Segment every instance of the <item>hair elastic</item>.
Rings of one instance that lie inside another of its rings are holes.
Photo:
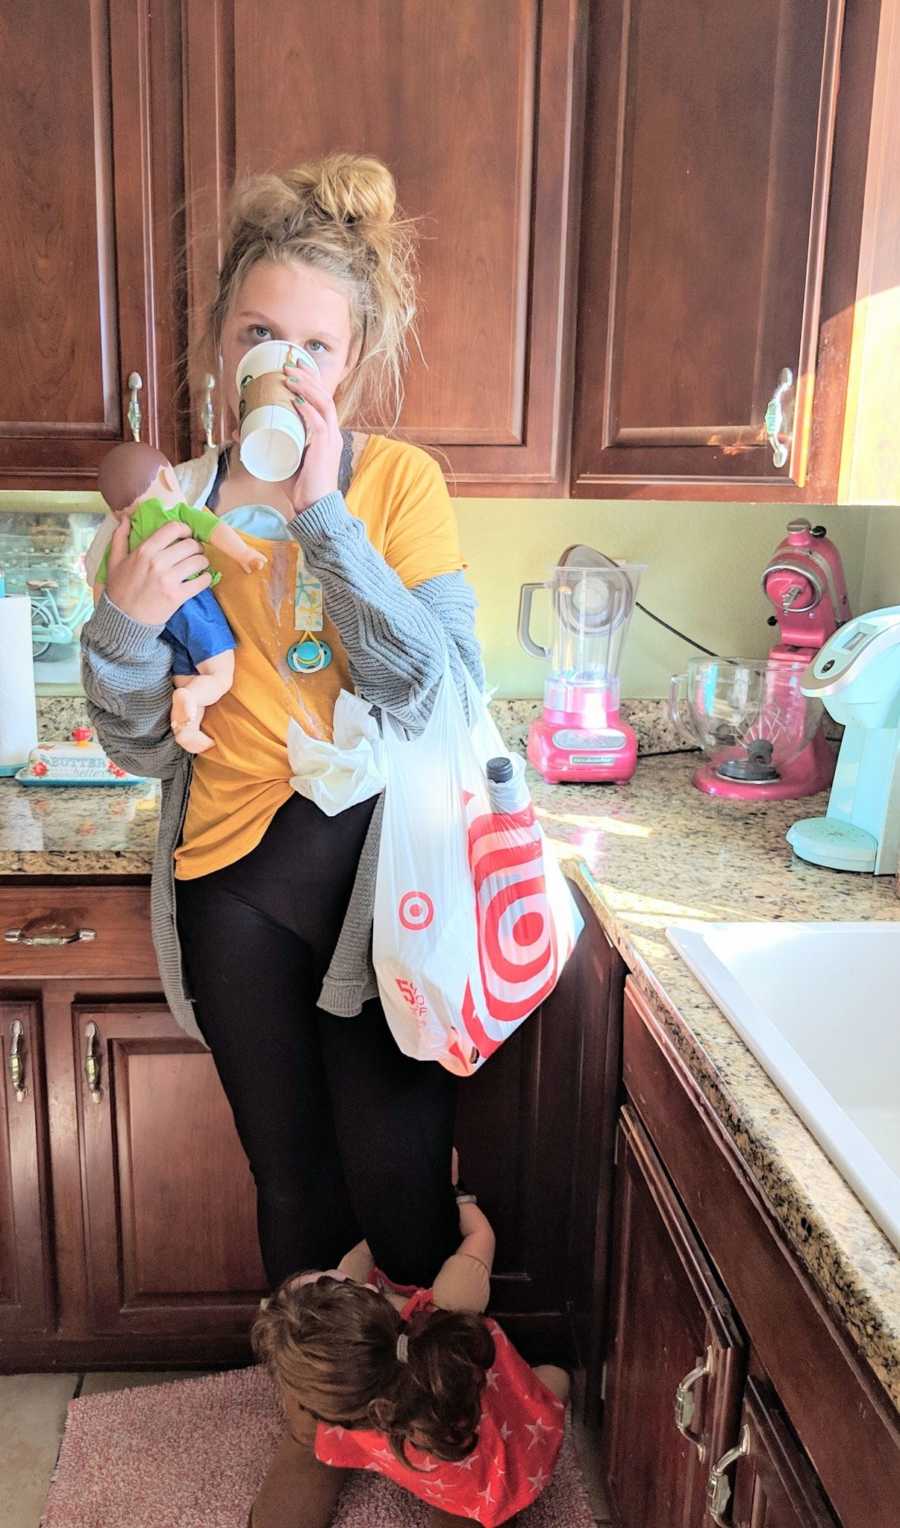
[[[407,1333],[403,1332],[397,1337],[396,1352],[396,1357],[401,1364],[407,1364],[409,1360],[408,1356],[409,1350],[409,1337]]]

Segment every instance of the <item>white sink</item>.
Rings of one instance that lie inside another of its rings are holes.
[[[668,938],[798,1113],[895,1246],[900,1250],[900,923],[760,923],[717,923],[667,928]]]

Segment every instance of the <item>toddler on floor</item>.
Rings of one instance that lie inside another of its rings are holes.
[[[284,1403],[290,1432],[280,1447],[255,1501],[249,1528],[324,1528],[331,1521],[347,1468],[377,1470],[429,1504],[432,1528],[470,1522],[489,1528],[508,1523],[541,1494],[551,1477],[562,1443],[569,1375],[548,1365],[532,1370],[494,1321],[482,1315],[489,1298],[495,1236],[471,1195],[459,1196],[461,1247],[442,1267],[431,1290],[397,1289],[374,1267],[365,1242],[346,1255],[338,1269],[304,1274],[286,1281],[264,1307],[254,1327],[254,1348],[270,1365]]]

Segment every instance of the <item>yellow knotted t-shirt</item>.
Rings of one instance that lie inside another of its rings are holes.
[[[176,878],[193,879],[233,863],[257,846],[277,810],[292,794],[286,739],[291,718],[313,736],[331,740],[333,711],[340,689],[353,689],[346,653],[325,605],[323,630],[316,634],[333,649],[330,666],[313,674],[295,674],[286,663],[288,650],[302,635],[295,625],[295,594],[302,553],[296,540],[266,541],[244,536],[270,559],[264,570],[247,575],[210,543],[205,547],[211,567],[223,573],[215,593],[237,639],[234,682],[230,691],[206,711],[202,725],[215,747],[196,757],[181,843],[174,853]],[[364,523],[369,541],[409,588],[462,567],[455,514],[438,464],[419,448],[378,436],[369,436],[346,497],[349,511]]]

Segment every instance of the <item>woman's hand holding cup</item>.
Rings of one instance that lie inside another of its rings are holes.
[[[209,564],[199,542],[192,537],[188,526],[178,521],[169,522],[155,531],[133,551],[128,550],[130,523],[127,516],[122,516],[110,541],[106,591],[110,600],[123,614],[140,623],[150,625],[164,625],[188,598],[211,586]]]
[[[286,366],[285,371],[286,384],[295,398],[295,405],[303,420],[307,436],[307,445],[302,462],[291,488],[292,502],[297,513],[301,513],[324,496],[338,490],[340,465],[344,443],[333,398],[319,376],[299,366]]]

